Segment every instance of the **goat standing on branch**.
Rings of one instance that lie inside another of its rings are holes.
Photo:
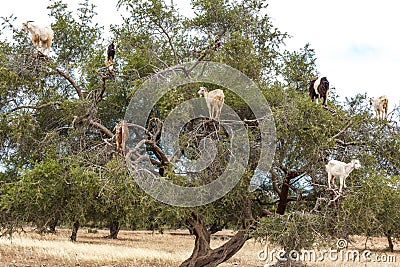
[[[32,21],[27,21],[22,24],[23,28],[23,30],[25,33],[29,31],[31,35],[31,39],[36,50],[47,56],[49,53],[51,48],[52,40],[54,36],[53,30],[49,27],[41,27]],[[41,46],[43,51],[39,51],[39,43]]]
[[[118,122],[118,123],[115,127],[115,137],[117,148],[117,153],[120,153],[121,148],[122,149],[122,153],[125,157],[126,153],[126,142],[128,139],[129,135],[129,131],[127,123],[125,120],[122,120]]]
[[[354,169],[359,169],[361,166],[359,160],[354,159],[349,163],[345,163],[340,161],[334,160],[330,160],[326,166],[326,170],[328,174],[328,188],[331,189],[331,180],[334,184],[334,181],[335,177],[339,177],[340,182],[340,186],[339,191],[341,194],[343,187],[346,188],[345,180]]]
[[[377,98],[370,98],[370,106],[371,104],[374,108],[376,116],[379,119],[385,120],[387,118],[388,110],[388,100],[387,96],[381,96],[376,99]]]
[[[223,45],[219,35],[217,35],[215,36],[214,45],[214,50],[216,51],[222,48]]]
[[[219,119],[224,102],[224,96],[225,98],[223,91],[220,89],[218,89],[208,92],[206,88],[201,86],[198,92],[199,96],[204,96],[207,106],[209,113],[210,118],[219,121]]]
[[[113,69],[114,59],[116,51],[116,46],[113,41],[106,49],[105,54],[105,64],[108,70],[112,71]]]
[[[322,97],[323,99],[323,105],[326,106],[326,102],[328,97],[329,83],[329,82],[326,77],[321,77],[317,79],[310,82],[309,85],[309,95],[312,101],[313,101],[315,97],[316,101],[317,105],[318,103],[318,99]]]

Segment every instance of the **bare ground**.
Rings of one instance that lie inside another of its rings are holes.
[[[89,233],[87,229],[81,229],[78,233],[78,241],[73,243],[69,240],[70,230],[59,229],[57,234],[50,234],[40,235],[27,228],[25,233],[15,234],[12,240],[4,238],[0,239],[0,266],[15,267],[75,266],[124,267],[132,266],[153,267],[179,266],[180,263],[190,256],[194,242],[194,237],[189,235],[186,230],[167,231],[163,234],[155,233],[148,231],[120,231],[119,239],[113,240],[104,238],[109,232],[105,230],[100,230],[95,233]],[[400,266],[400,252],[390,253],[386,251],[386,240],[382,238],[375,238],[367,243],[371,253],[370,257],[371,262],[338,260],[334,261],[326,259],[322,262],[308,261],[305,266],[325,266],[329,267],[340,266],[353,266],[357,267],[366,266],[376,267]],[[266,261],[261,261],[258,257],[259,252],[265,246],[250,239],[241,250],[231,259],[219,266],[242,266],[246,267],[267,266]],[[212,247],[221,246],[234,232],[226,230],[214,235],[211,243]],[[348,250],[357,250],[361,253],[364,249],[365,237],[352,237],[349,243]]]

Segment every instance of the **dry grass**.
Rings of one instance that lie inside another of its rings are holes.
[[[90,233],[83,229],[78,232],[78,242],[73,243],[69,241],[69,230],[58,230],[57,234],[38,235],[34,231],[30,230],[25,233],[14,235],[13,240],[0,239],[0,266],[27,267],[46,266],[100,266],[104,267],[125,266],[157,267],[176,266],[190,256],[195,239],[185,231],[169,231],[162,235],[158,233],[153,234],[148,231],[121,231],[118,240],[113,240],[102,238],[109,233],[103,229],[95,233]],[[264,246],[250,239],[236,255],[221,266],[263,266],[265,262],[259,261],[257,255]],[[390,266],[399,266],[395,263],[386,263],[340,262],[325,261],[317,263],[308,261],[307,266],[325,266],[329,267],[344,266],[352,266],[356,267],[367,266],[385,267]],[[376,260],[375,256],[385,256],[386,239],[374,238],[373,243],[369,242],[368,245],[372,252],[371,258]],[[216,248],[226,242],[223,237],[233,235],[233,231],[224,231],[213,238],[211,245]],[[348,249],[355,249],[362,251],[364,247],[365,238],[353,237]],[[400,253],[391,253],[396,256],[396,260],[400,262]]]
[[[74,243],[68,240],[70,232],[66,230],[58,230],[57,234],[40,235],[30,230],[25,233],[14,235],[12,240],[6,239],[0,239],[0,266],[16,266],[20,267],[35,266],[103,266],[147,266],[152,267],[177,266],[191,255],[195,239],[185,231],[171,231],[161,234],[148,231],[120,231],[119,239],[115,240],[106,239],[107,231],[101,230],[96,233],[90,233],[86,230],[79,230],[78,235],[78,242]],[[245,266],[257,266],[256,250],[261,248],[260,243],[248,242],[246,249],[242,249],[236,256],[221,266],[230,266],[234,265]],[[223,236],[232,235],[232,231],[227,231],[214,238],[211,244],[213,248],[224,244]]]

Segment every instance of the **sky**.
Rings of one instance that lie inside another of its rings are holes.
[[[355,0],[338,0],[332,1],[310,0],[269,0],[267,11],[275,26],[293,36],[287,44],[289,49],[297,50],[303,47],[305,43],[309,43],[316,53],[317,61],[317,68],[320,74],[327,77],[331,85],[337,89],[337,94],[341,97],[349,97],[359,93],[367,93],[368,97],[375,97],[386,94],[389,98],[389,112],[395,105],[400,106],[400,86],[392,82],[399,76],[400,66],[400,37],[399,33],[400,19],[398,13],[400,9],[400,1],[392,0],[369,1]]]
[[[353,96],[359,93],[367,93],[368,97],[375,97],[386,94],[389,98],[389,111],[395,106],[400,106],[400,85],[392,82],[398,77],[400,69],[400,36],[399,32],[400,20],[400,1],[394,0],[367,1],[363,0],[337,0],[333,1],[313,0],[268,0],[267,14],[271,17],[274,26],[292,36],[286,43],[288,50],[299,50],[308,42],[315,51],[317,59],[317,68],[320,74],[327,77],[331,87],[336,87],[336,92],[341,99]],[[44,25],[50,23],[47,7],[49,0],[13,0],[5,2],[0,10],[0,17],[8,16],[13,14],[18,18],[16,24],[28,20],[33,20]],[[108,25],[117,23],[121,21],[116,8],[116,0],[108,0],[104,1],[92,0],[91,2],[98,6],[96,10],[98,14],[96,21],[107,30]],[[179,9],[184,10],[186,14],[190,13],[190,0],[173,0]],[[72,8],[76,8],[80,0],[65,0]]]

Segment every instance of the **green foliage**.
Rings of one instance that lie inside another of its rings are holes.
[[[108,220],[108,222],[114,221],[118,221],[122,224],[134,224],[136,216],[140,217],[142,215],[137,211],[137,207],[141,204],[141,199],[145,195],[138,188],[124,163],[123,158],[117,157],[108,162],[101,171],[98,171],[99,179],[99,189],[97,192],[96,200],[92,211],[91,218],[96,222],[100,222],[104,219]],[[129,216],[132,220],[132,223],[128,218]]]
[[[283,55],[283,59],[281,68],[282,72],[281,74],[283,77],[287,87],[294,89],[299,90],[306,94],[308,93],[309,82],[317,78],[315,66],[315,54],[314,50],[310,48],[310,44],[306,44],[304,48],[300,49],[300,51],[285,51]]]
[[[52,49],[56,54],[59,62],[71,62],[71,67],[77,67],[83,71],[87,71],[91,69],[90,64],[86,65],[85,63],[90,63],[86,60],[96,54],[96,49],[98,49],[102,40],[100,38],[102,29],[96,24],[92,25],[92,19],[96,14],[94,10],[94,5],[87,0],[80,4],[80,6],[76,12],[67,9],[67,5],[61,1],[55,0],[48,8],[50,11],[50,16],[54,18],[56,22],[52,26],[54,33],[54,37]]]
[[[348,225],[345,229],[351,234],[363,234],[367,236],[385,236],[390,232],[392,237],[398,238],[400,235],[399,228],[400,212],[399,214],[400,202],[400,192],[398,188],[399,176],[394,176],[390,177],[381,175],[377,173],[372,173],[365,177],[358,182],[359,188],[354,189],[352,194],[345,198],[340,216],[340,220],[344,225]]]
[[[282,246],[285,251],[289,251],[294,250],[301,251],[301,249],[311,249],[318,240],[318,234],[315,230],[319,230],[322,218],[315,214],[296,212],[292,212],[283,216],[268,217],[261,220],[257,230],[253,233],[255,238],[263,238],[266,236],[269,242]]]
[[[52,158],[48,158],[42,162],[34,164],[34,169],[23,171],[19,180],[10,185],[8,189],[1,197],[1,204],[9,203],[9,206],[3,206],[2,209],[10,218],[17,218],[22,222],[31,222],[40,229],[45,229],[55,223],[66,222],[73,220],[83,220],[89,204],[95,200],[98,189],[98,179],[96,173],[76,165],[71,159],[66,159],[56,160]]]

